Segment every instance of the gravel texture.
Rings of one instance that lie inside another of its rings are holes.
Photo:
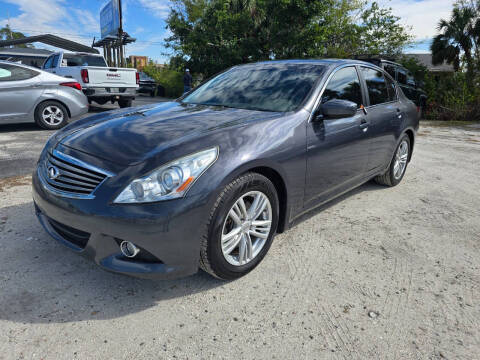
[[[233,282],[222,282],[202,273],[176,281],[150,281],[134,279],[105,272],[58,244],[45,234],[34,216],[28,173],[15,173],[0,180],[0,351],[0,359],[145,359],[214,359],[476,359],[480,353],[480,129],[472,127],[443,127],[423,126],[418,136],[413,159],[401,184],[393,188],[386,188],[370,182],[322,208],[307,214],[297,226],[276,237],[264,261],[249,275]]]

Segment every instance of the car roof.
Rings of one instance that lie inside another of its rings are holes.
[[[334,67],[341,65],[349,65],[347,64],[356,65],[365,65],[372,66],[378,68],[378,66],[366,61],[351,59],[340,59],[328,58],[326,59],[299,59],[277,60],[264,61],[253,63],[249,63],[244,65],[261,64],[266,64],[264,65],[271,64],[316,64],[325,66]]]
[[[0,60],[0,64],[14,65],[30,69],[37,71],[42,71],[42,70],[36,67],[30,66],[31,65],[26,65],[21,63],[10,61]]]

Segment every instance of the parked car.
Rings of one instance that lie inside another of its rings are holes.
[[[400,64],[387,60],[379,58],[364,59],[380,67],[390,74],[398,83],[406,97],[415,103],[420,117],[421,117],[426,106],[427,102],[427,96],[425,91],[421,87],[421,85],[407,69]]]
[[[135,97],[139,82],[139,75],[135,69],[129,68],[116,68],[108,66],[103,56],[94,54],[57,52],[48,57],[42,67],[46,71],[66,77],[73,78],[82,85],[83,91],[88,98],[90,102],[94,101],[99,104],[102,105],[109,101],[118,103],[121,108],[132,106],[132,101]]]
[[[148,94],[152,97],[154,97],[156,92],[156,89],[157,85],[155,80],[143,72],[139,72],[139,87],[137,91],[140,93],[144,93]]]
[[[234,279],[251,271],[265,256],[276,233],[285,231],[304,213],[374,178],[380,185],[395,186],[402,180],[413,150],[418,121],[415,105],[407,99],[388,73],[372,64],[350,60],[293,60],[266,62],[236,66],[218,75],[178,100],[95,116],[77,121],[50,138],[41,154],[33,180],[33,197],[38,218],[50,235],[76,252],[92,259],[103,268],[115,272],[146,278],[171,278],[195,273],[199,267],[220,279]]]
[[[44,129],[58,129],[66,125],[69,119],[84,114],[88,111],[88,102],[79,83],[71,79],[50,74],[33,67],[4,61],[0,61],[0,124],[24,122],[35,122]]]

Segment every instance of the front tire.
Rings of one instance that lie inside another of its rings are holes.
[[[61,128],[68,124],[69,116],[67,109],[63,105],[56,101],[45,101],[37,106],[35,113],[35,121],[41,128],[49,130],[56,130]]]
[[[410,139],[408,135],[404,135],[401,140],[395,151],[394,155],[390,163],[388,170],[383,174],[378,176],[374,179],[378,184],[385,185],[390,187],[395,186],[401,182],[405,173],[410,155],[411,148]]]
[[[207,225],[206,232],[201,241],[200,267],[205,271],[218,278],[226,280],[239,278],[254,269],[263,259],[270,247],[278,225],[279,211],[279,205],[278,196],[274,185],[268,178],[256,173],[247,173],[234,180],[223,189],[214,205]]]

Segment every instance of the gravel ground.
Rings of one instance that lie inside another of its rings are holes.
[[[242,279],[223,283],[202,273],[177,281],[144,281],[108,273],[64,248],[46,235],[34,217],[28,175],[0,179],[0,280],[0,359],[136,359],[149,358],[210,359],[214,358],[259,359],[478,359],[480,352],[480,190],[480,129],[472,127],[443,127],[423,126],[419,134],[413,159],[401,184],[393,189],[368,183],[324,207],[305,216],[297,226],[276,238],[268,255],[257,269]]]

